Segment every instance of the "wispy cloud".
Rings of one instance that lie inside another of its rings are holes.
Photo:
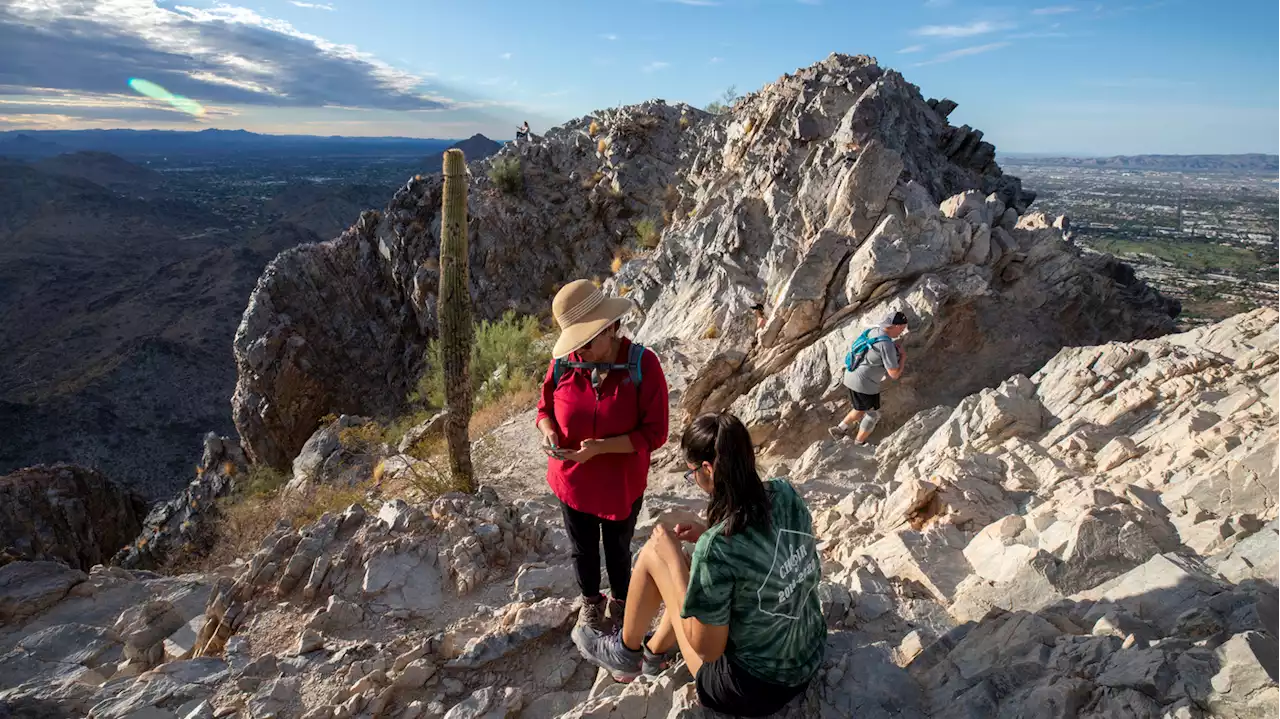
[[[917,44],[918,45],[913,45],[902,48],[897,51],[898,54],[905,54],[916,53],[921,51],[925,49],[925,46]]]
[[[717,56],[710,58],[708,62],[711,64],[717,64],[723,62],[723,58]]]
[[[332,4],[328,4],[305,2],[301,0],[289,0],[292,5],[302,8],[311,9],[317,9],[321,10],[332,11],[335,9]]]
[[[987,44],[957,49],[939,55],[931,60],[915,63],[914,66],[921,66],[945,63],[961,58],[993,51],[1010,45],[1010,42],[997,42]]]
[[[507,52],[499,55],[499,58],[503,60],[509,60],[513,57],[511,52]]]
[[[1032,10],[1032,15],[1055,15],[1076,12],[1079,8],[1069,5],[1058,5],[1038,8]]]
[[[620,38],[618,35],[611,33],[600,34],[601,38],[608,41],[616,41]]]
[[[1030,31],[1011,34],[1005,36],[1011,39],[1030,39],[1053,38],[1058,38],[1071,37],[1070,33],[1059,31]]]
[[[44,0],[38,3],[0,3],[0,76],[6,84],[100,94],[119,92],[125,79],[120,68],[165,87],[180,88],[181,94],[205,104],[316,108],[334,104],[389,110],[442,110],[451,107],[451,101],[426,91],[425,76],[400,70],[366,52],[300,30],[280,19],[263,16],[252,9],[225,4],[202,8],[134,0]]]
[[[983,21],[977,21],[966,24],[954,25],[932,25],[920,27],[913,31],[914,35],[926,37],[936,37],[953,38],[970,37],[999,31],[1015,27],[1010,23]]]
[[[649,73],[665,69],[670,67],[670,63],[665,61],[653,61],[641,67],[641,72]]]

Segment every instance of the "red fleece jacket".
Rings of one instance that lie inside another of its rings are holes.
[[[638,392],[626,370],[609,372],[598,394],[591,384],[589,369],[577,369],[564,372],[557,386],[551,384],[554,361],[549,367],[543,381],[536,422],[550,417],[560,435],[562,448],[576,451],[584,440],[629,435],[635,452],[600,454],[582,464],[552,458],[548,460],[547,481],[556,496],[573,509],[611,520],[626,520],[634,503],[646,490],[651,453],[666,443],[669,423],[668,388],[658,357],[647,349],[641,359],[642,380]],[[615,363],[626,363],[631,342],[623,337]],[[570,360],[582,361],[575,353]]]

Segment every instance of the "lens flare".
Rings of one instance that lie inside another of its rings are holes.
[[[201,116],[205,115],[205,109],[198,102],[182,96],[173,94],[158,84],[139,78],[130,78],[128,83],[131,88],[143,96],[168,103],[176,109],[194,116]]]

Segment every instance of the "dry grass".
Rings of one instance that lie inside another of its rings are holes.
[[[601,137],[597,142],[597,150],[599,154],[606,154],[611,144],[608,138]]]
[[[632,290],[632,286],[623,284],[618,286],[619,297],[625,297]]]
[[[746,123],[744,129],[744,134],[750,135],[754,127],[754,118],[749,118]]]
[[[505,394],[474,412],[469,427],[469,434],[472,440],[478,439],[491,431],[515,415],[535,407],[539,397],[540,386],[526,386]]]
[[[614,275],[619,272],[623,265],[633,257],[632,252],[625,247],[616,249],[610,267],[611,271]]]
[[[600,126],[598,122],[594,120],[592,120],[588,128],[588,135],[593,138],[600,132]]]
[[[200,555],[182,554],[171,558],[162,571],[174,574],[199,571],[209,571],[228,564],[238,558],[247,559],[255,552],[263,539],[274,530],[278,522],[283,521],[296,528],[315,521],[327,512],[341,512],[354,503],[366,503],[366,494],[376,483],[372,479],[354,486],[321,485],[308,492],[285,495],[280,487],[262,494],[238,493],[218,501],[219,518],[212,523],[209,551]]]
[[[682,115],[679,121],[679,126],[681,130],[685,130],[690,126],[690,122],[686,116]]]
[[[720,335],[720,331],[718,326],[714,325],[709,326],[703,334],[703,339],[717,339]]]
[[[589,190],[597,186],[604,176],[603,172],[596,170],[590,178],[582,182],[582,188],[585,190]]]

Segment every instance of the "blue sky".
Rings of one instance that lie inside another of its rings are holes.
[[[238,128],[279,133],[460,137],[479,132],[505,139],[523,118],[538,130],[597,109],[656,97],[704,105],[731,85],[748,92],[834,52],[871,54],[921,87],[926,97],[949,97],[960,104],[951,121],[976,126],[1002,151],[1090,154],[1277,152],[1278,142],[1277,3],[1248,0],[1212,3],[1187,0],[1008,4],[970,0],[627,0],[623,2],[375,0],[209,2],[205,0],[6,0],[0,6],[0,129],[74,127]],[[146,78],[201,104],[203,115],[193,116],[129,90],[130,77]]]

